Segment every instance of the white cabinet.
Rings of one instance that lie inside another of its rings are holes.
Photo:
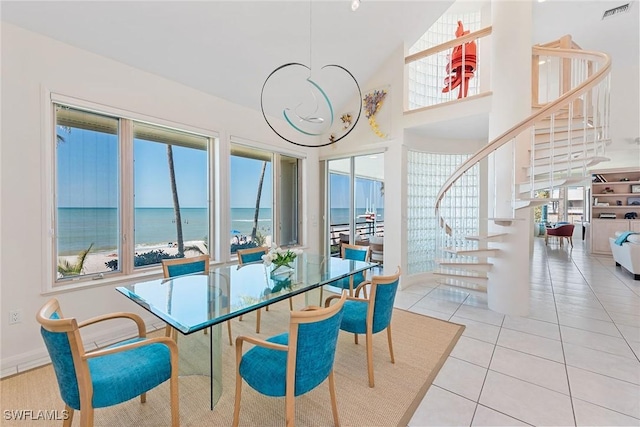
[[[614,237],[616,231],[630,231],[630,220],[600,219],[593,219],[591,223],[591,252],[595,254],[611,254],[611,250],[609,241],[609,237]]]
[[[591,198],[591,221],[590,228],[591,252],[597,254],[611,254],[609,242],[609,237],[613,237],[616,231],[640,231],[640,169],[612,169],[610,170],[592,171]],[[631,212],[635,212],[639,219],[625,219],[625,215]]]

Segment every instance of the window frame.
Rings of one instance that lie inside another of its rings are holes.
[[[196,135],[207,138],[207,200],[210,253],[213,257],[213,243],[216,239],[215,218],[217,214],[215,200],[217,164],[216,162],[219,151],[220,137],[217,131],[199,128],[189,125],[149,116],[44,90],[43,99],[42,129],[44,134],[42,138],[42,187],[47,191],[42,210],[43,240],[41,255],[43,268],[42,293],[47,294],[79,288],[118,284],[162,275],[162,269],[160,264],[134,268],[135,241],[133,213],[134,205],[134,185],[133,150],[134,144],[133,123],[138,122]],[[120,225],[119,238],[119,271],[91,274],[59,280],[57,274],[56,222],[57,218],[57,159],[55,145],[57,139],[56,104],[119,119],[118,134],[118,178],[120,182],[118,211]]]
[[[283,247],[300,247],[304,246],[304,230],[302,218],[304,218],[304,206],[303,202],[304,190],[304,179],[305,163],[307,159],[305,154],[301,152],[293,150],[285,150],[259,142],[250,140],[235,136],[229,137],[228,166],[227,177],[231,185],[231,154],[233,146],[240,146],[244,148],[258,150],[270,154],[270,158],[272,173],[272,198],[271,202],[272,222],[272,241],[278,243],[281,241],[281,221],[282,213],[280,201],[281,183],[281,158],[284,156],[297,159],[298,163],[297,170],[297,222],[296,220],[298,241],[297,244]],[[231,222],[231,214],[230,191],[229,191],[225,224],[227,229],[221,232],[220,236],[229,235],[232,229]],[[230,246],[226,246],[223,238],[220,244],[221,251],[233,261],[237,259],[237,255],[231,252]]]

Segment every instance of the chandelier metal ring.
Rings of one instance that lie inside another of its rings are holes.
[[[265,111],[264,104],[264,92],[267,84],[272,76],[283,69],[289,67],[302,67],[311,72],[311,68],[301,63],[291,62],[280,66],[275,69],[268,75],[263,84],[261,91],[260,103],[263,116],[268,125],[279,137],[288,142],[298,146],[314,148],[327,146],[335,143],[341,140],[351,133],[360,119],[362,108],[362,93],[359,84],[351,72],[342,66],[334,64],[325,65],[321,69],[330,67],[334,67],[343,71],[353,80],[357,89],[359,104],[357,116],[353,124],[347,132],[338,138],[332,138],[329,142],[320,144],[308,144],[290,139],[281,134],[269,120]],[[305,135],[312,136],[316,136],[320,135],[305,131],[294,124],[286,112],[291,111],[302,121],[317,123],[322,123],[324,119],[317,117],[304,117],[297,113],[298,106],[293,109],[286,108],[282,111],[285,121],[295,130]],[[331,123],[333,123],[333,109],[331,101],[325,91],[315,82],[309,78],[306,80],[315,87],[322,95],[323,99],[327,102],[331,117]],[[312,95],[317,104],[317,99],[312,91]]]

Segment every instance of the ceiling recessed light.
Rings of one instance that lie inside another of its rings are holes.
[[[351,4],[351,7],[352,11],[356,11],[359,8],[360,4],[360,0],[353,0]]]

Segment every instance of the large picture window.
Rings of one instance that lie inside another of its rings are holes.
[[[210,182],[210,147],[214,138],[120,117],[88,111],[55,103],[55,165],[54,254],[57,283],[61,284],[84,277],[92,279],[113,275],[132,274],[135,270],[159,265],[162,259],[188,257],[208,252],[211,218],[208,205]]]

